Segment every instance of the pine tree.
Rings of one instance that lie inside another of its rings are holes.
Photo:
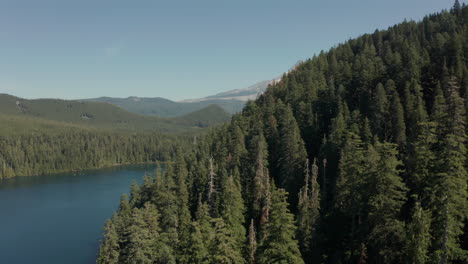
[[[268,186],[265,186],[266,182],[269,177],[268,166],[268,153],[266,141],[261,133],[253,139],[254,144],[255,148],[255,172],[251,186],[250,190],[252,198],[252,205],[251,212],[252,216],[256,219],[260,219],[262,216],[262,211],[265,205],[267,194],[270,191]]]
[[[131,209],[131,207],[129,203],[128,196],[127,194],[123,194],[121,197],[119,207],[119,213],[129,213],[129,212]]]
[[[184,239],[191,235],[191,217],[188,205],[189,205],[189,195],[187,187],[187,181],[188,173],[185,161],[181,156],[177,156],[176,163],[174,168],[175,172],[176,193],[177,211],[178,220],[177,225],[177,232],[180,238],[180,242],[176,250],[181,253],[177,255],[183,255],[181,252],[183,252],[185,248],[189,246],[187,243],[187,239]]]
[[[156,205],[160,214],[165,216],[160,219],[161,235],[169,244],[175,248],[178,246],[180,241],[179,236],[179,223],[178,214],[179,208],[176,202],[177,198],[176,194],[177,188],[174,181],[175,175],[174,166],[167,166],[165,172],[161,174],[159,180],[156,178],[154,186],[155,190],[151,198],[152,203]],[[166,254],[173,255],[174,252]],[[171,251],[173,249],[167,249]]]
[[[108,220],[104,227],[105,232],[104,235],[104,239],[100,247],[97,263],[102,264],[115,264],[119,263],[120,248],[119,241],[119,236],[112,221]]]
[[[232,230],[227,226],[221,218],[215,218],[211,221],[214,228],[214,238],[211,244],[210,253],[211,258],[213,263],[241,264],[246,262],[242,255],[241,249],[238,244]]]
[[[299,196],[297,220],[297,236],[299,240],[299,243],[302,254],[307,264],[312,258],[312,252],[314,245],[317,224],[320,214],[319,215],[320,201],[320,189],[317,181],[318,175],[318,168],[316,164],[316,160],[315,158],[312,167],[312,173],[309,172],[309,160],[306,161],[305,172],[305,183],[299,192]]]
[[[129,243],[127,246],[127,256],[126,263],[152,263],[156,261],[158,257],[157,253],[158,247],[158,241],[160,229],[158,220],[159,214],[155,206],[148,203],[146,203],[143,209],[134,208],[133,211],[131,226],[129,228]]]
[[[344,102],[340,102],[338,108],[338,112],[336,117],[331,120],[331,124],[330,141],[331,142],[337,146],[341,146],[347,125],[346,124],[348,120],[346,120],[345,113],[344,113],[346,108],[347,108],[346,104]]]
[[[468,206],[466,202],[468,198],[467,191],[466,150],[465,144],[466,140],[464,121],[465,121],[465,112],[463,100],[459,95],[459,87],[453,77],[447,82],[447,92],[448,94],[446,108],[448,117],[444,125],[442,123],[439,132],[445,133],[438,136],[440,137],[442,145],[437,148],[441,151],[437,155],[441,157],[440,161],[437,165],[437,177],[434,188],[438,198],[434,200],[434,222],[433,224],[434,236],[433,247],[435,248],[434,259],[437,259],[439,263],[447,263],[450,261],[466,259],[466,250],[460,249],[459,237],[463,232],[464,220],[468,214]]]
[[[209,206],[201,201],[201,196],[199,199],[197,210],[195,216],[195,218],[198,224],[203,237],[203,240],[208,242],[213,240],[214,233],[213,235],[213,230],[211,225],[211,221],[212,219],[209,212]]]
[[[245,242],[246,231],[244,225],[245,220],[244,217],[245,208],[240,189],[239,183],[234,182],[233,176],[227,177],[227,181],[224,185],[223,196],[222,217],[227,227],[232,233],[232,235],[237,244],[237,247],[240,248]]]
[[[278,170],[277,179],[279,186],[284,187],[289,192],[297,194],[303,182],[303,163],[307,156],[303,140],[290,106],[283,106],[279,112],[279,134],[280,138],[279,147],[279,157],[277,163]],[[291,204],[297,205],[297,197],[290,197]]]
[[[371,112],[371,119],[373,126],[374,132],[375,130],[380,139],[383,139],[385,136],[385,132],[388,125],[387,120],[387,115],[388,103],[386,94],[384,86],[380,82],[375,89],[376,90],[372,101]]]
[[[257,244],[257,240],[255,226],[254,221],[252,218],[251,221],[249,228],[248,241],[248,257],[249,255],[248,263],[251,264],[255,264],[256,262],[255,255],[256,257]]]
[[[196,222],[192,222],[190,230],[190,235],[187,239],[186,247],[183,249],[184,253],[182,258],[181,263],[190,264],[210,264],[209,257],[209,252],[206,244],[210,241],[205,241],[201,232],[199,224]]]
[[[280,263],[289,264],[303,264],[304,262],[301,257],[298,242],[295,238],[295,234],[296,228],[294,222],[294,216],[289,212],[287,200],[287,194],[283,189],[277,188],[272,194],[272,202],[269,220],[265,228],[267,235],[263,240],[258,250],[258,264]]]
[[[357,135],[350,133],[347,138],[341,154],[341,158],[339,162],[339,174],[336,185],[335,208],[349,218],[350,231],[349,235],[351,240],[355,242],[358,238],[358,230],[364,216],[363,208],[365,207],[367,196],[366,159],[363,143]],[[350,246],[357,249],[360,242]]]
[[[431,213],[428,211],[423,210],[419,202],[416,202],[414,207],[412,216],[411,221],[407,226],[406,230],[407,230],[406,246],[405,263],[420,264],[424,264],[429,262],[429,247],[431,242],[430,231]]]
[[[140,201],[141,197],[140,193],[140,189],[137,182],[136,181],[132,181],[130,195],[130,201],[129,201],[131,206],[133,207],[140,206]]]
[[[435,171],[436,157],[434,151],[434,147],[436,143],[436,138],[435,131],[436,123],[432,122],[425,122],[419,124],[418,130],[420,131],[414,143],[411,144],[409,157],[407,163],[407,171],[406,171],[408,187],[410,187],[412,195],[418,197],[421,201],[421,203],[424,208],[428,208],[430,203],[433,190],[432,187],[435,177]]]
[[[412,141],[415,139],[418,133],[418,128],[419,123],[427,121],[428,117],[425,107],[425,103],[423,98],[422,89],[421,85],[419,84],[417,80],[413,79],[410,83],[406,85],[405,90],[405,108],[407,128],[407,133]]]
[[[374,170],[372,168],[367,171],[373,176],[369,179],[369,211],[368,218],[370,229],[368,247],[371,261],[377,263],[396,263],[401,262],[401,250],[403,246],[404,239],[404,223],[400,220],[401,214],[401,210],[406,200],[406,188],[400,176],[399,166],[403,164],[397,157],[398,152],[395,145],[390,143],[376,143],[375,148],[375,152],[371,147],[369,150],[370,163]]]
[[[370,122],[368,118],[366,117],[362,123],[362,125],[360,129],[361,132],[360,133],[361,138],[364,143],[368,143],[371,144],[373,139],[372,131],[371,130],[370,126]]]
[[[229,150],[230,160],[231,167],[237,167],[241,166],[241,160],[244,155],[246,155],[247,150],[245,144],[245,136],[243,131],[239,125],[240,121],[234,120],[233,120],[233,124],[230,126],[229,131],[230,131],[229,135],[230,137],[228,146]]]
[[[215,198],[216,189],[215,182],[216,174],[214,170],[214,158],[211,156],[209,159],[209,173],[208,192],[207,197],[210,208],[211,216],[214,216],[217,209],[216,206],[216,196]]]
[[[406,128],[404,116],[404,112],[402,104],[401,104],[399,95],[394,82],[390,80],[386,83],[385,87],[390,97],[390,102],[389,111],[390,119],[391,135],[389,138],[392,142],[397,143],[400,147],[403,146],[406,141]]]

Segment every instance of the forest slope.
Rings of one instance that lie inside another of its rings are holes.
[[[105,225],[105,239],[101,246],[98,263],[350,263],[468,263],[468,238],[466,225],[468,212],[467,189],[466,115],[468,90],[468,8],[457,3],[451,10],[427,16],[420,22],[407,22],[348,41],[299,64],[268,89],[258,100],[249,104],[226,125],[198,142],[193,151],[177,158],[177,162],[163,173],[147,176],[141,186],[132,186],[130,198],[123,195],[118,213]]]

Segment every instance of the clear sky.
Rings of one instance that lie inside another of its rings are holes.
[[[0,0],[0,93],[7,93],[26,98],[58,98],[73,99],[103,96],[122,97],[132,96],[149,97],[163,97],[175,100],[201,97],[228,90],[246,87],[259,81],[273,79],[289,69],[299,60],[303,60],[346,40],[379,29],[384,29],[405,19],[419,20],[427,14],[450,8],[453,4],[452,0],[277,0],[108,0]]]

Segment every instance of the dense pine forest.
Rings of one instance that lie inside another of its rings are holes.
[[[25,176],[90,169],[126,164],[163,162],[172,160],[177,150],[182,147],[186,149],[192,146],[190,138],[185,135],[170,135],[154,132],[137,132],[114,130],[106,130],[94,128],[87,126],[29,117],[25,116],[5,115],[0,115],[0,180],[17,176]]]
[[[420,22],[406,21],[395,26],[350,40],[297,65],[255,101],[250,103],[227,124],[197,142],[194,149],[176,157],[175,163],[152,175],[146,175],[142,185],[132,185],[130,197],[122,196],[119,211],[105,224],[105,235],[98,258],[98,263],[240,263],[258,264],[281,263],[285,264],[320,263],[468,263],[467,141],[468,67],[468,7],[457,2],[451,10],[427,16]]]
[[[57,134],[38,133],[31,135],[23,135],[7,137],[0,137],[0,179],[18,176],[38,175],[43,174],[78,170],[126,164],[161,162],[171,160],[171,153],[175,153],[176,147],[175,141],[176,137],[172,138],[156,134],[138,134],[134,135],[128,134],[82,131],[69,131]]]

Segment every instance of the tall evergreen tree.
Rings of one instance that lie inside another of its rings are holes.
[[[233,234],[233,230],[228,227],[221,218],[216,218],[211,221],[214,227],[214,238],[211,245],[210,255],[213,263],[242,264],[246,262],[242,255],[242,251],[239,244],[237,243],[235,235]]]
[[[434,206],[435,210],[433,227],[434,231],[433,237],[435,238],[433,245],[435,249],[434,255],[438,262],[442,264],[457,260],[466,260],[468,253],[464,250],[460,248],[459,237],[463,232],[464,222],[468,214],[467,193],[466,148],[466,139],[464,123],[465,110],[463,100],[459,95],[459,87],[453,77],[447,84],[447,108],[448,118],[439,131],[444,132],[444,136],[440,135],[442,140],[438,155],[441,159],[437,166],[437,179],[434,187],[437,197],[434,202]]]
[[[362,222],[365,215],[364,210],[367,200],[367,184],[366,165],[367,161],[363,143],[356,134],[350,133],[347,138],[341,154],[341,158],[339,164],[339,174],[336,185],[335,208],[349,221],[345,221],[349,228],[349,235],[350,242],[348,246],[351,248],[351,255],[355,256],[359,255],[359,250],[362,239],[362,233],[359,231],[362,227]]]
[[[420,264],[424,264],[429,262],[429,247],[431,242],[430,231],[430,225],[431,215],[429,211],[423,210],[419,202],[416,202],[413,211],[412,217],[410,222],[407,227],[405,263]]]
[[[390,117],[391,130],[391,134],[389,138],[387,138],[401,146],[405,145],[406,139],[406,128],[404,116],[404,112],[396,86],[393,80],[388,80],[385,87],[390,97],[389,113]]]
[[[104,234],[104,239],[100,247],[97,263],[102,264],[115,264],[119,263],[120,248],[119,241],[119,236],[113,222],[109,219],[104,226],[105,233]]]
[[[407,174],[407,183],[410,188],[411,194],[421,200],[421,205],[425,208],[427,208],[431,202],[433,189],[432,189],[435,178],[435,172],[434,168],[436,163],[436,157],[434,152],[434,148],[436,143],[436,138],[435,131],[436,123],[432,122],[419,123],[419,135],[411,145],[408,158],[406,176]]]
[[[159,257],[157,253],[160,248],[162,242],[157,240],[160,238],[160,231],[158,217],[159,219],[159,214],[155,206],[148,203],[141,209],[135,208],[133,210],[131,226],[129,226],[129,243],[127,246],[127,258],[123,261],[126,263],[154,263]]]
[[[249,228],[248,241],[248,257],[249,255],[248,262],[250,264],[255,264],[256,262],[255,255],[256,257],[257,243],[257,239],[254,221],[252,218],[251,221]]]
[[[244,225],[245,221],[244,217],[245,209],[240,189],[240,183],[235,183],[232,175],[226,178],[226,182],[224,185],[223,196],[222,217],[227,227],[232,233],[232,235],[237,244],[237,247],[240,249],[245,242],[246,231]]]
[[[256,154],[254,162],[255,164],[255,169],[253,178],[250,190],[252,198],[251,214],[256,220],[260,220],[263,217],[267,217],[263,215],[263,209],[266,205],[268,193],[270,191],[269,186],[266,186],[269,176],[268,166],[267,145],[266,141],[261,133],[254,138],[253,142],[256,149],[253,153]]]
[[[283,187],[289,192],[297,194],[303,182],[303,163],[307,156],[303,140],[302,140],[298,125],[294,117],[290,106],[284,106],[280,108],[279,115],[279,157],[276,165],[278,168],[277,181],[281,187]],[[297,205],[297,197],[290,197],[290,200],[293,205]]]
[[[277,263],[292,264],[303,264],[297,240],[295,240],[295,234],[296,228],[294,222],[294,216],[289,212],[287,200],[287,194],[283,189],[279,188],[272,193],[272,202],[269,220],[265,228],[267,233],[258,250],[258,263],[261,264]]]
[[[318,175],[318,167],[315,158],[312,165],[312,172],[309,171],[309,161],[307,160],[305,168],[305,183],[300,192],[299,191],[299,196],[297,220],[297,235],[302,254],[306,263],[310,263],[312,258],[312,249],[317,246],[312,243],[317,240],[316,233],[317,223],[319,219],[320,197],[319,199],[320,189],[317,181]]]
[[[209,256],[209,252],[206,244],[210,241],[204,241],[200,228],[197,222],[192,222],[190,230],[190,235],[187,239],[186,247],[183,249],[184,253],[179,263],[192,264],[210,264]]]
[[[375,152],[371,147],[369,150],[370,163],[372,167],[368,170],[371,175],[369,179],[369,211],[368,218],[370,230],[368,247],[369,251],[369,260],[375,263],[397,263],[402,261],[402,254],[401,250],[404,245],[404,223],[400,220],[402,207],[406,200],[406,188],[400,176],[399,166],[403,164],[397,157],[398,152],[394,144],[386,143],[377,143],[375,146]],[[375,160],[376,164],[372,164]]]

